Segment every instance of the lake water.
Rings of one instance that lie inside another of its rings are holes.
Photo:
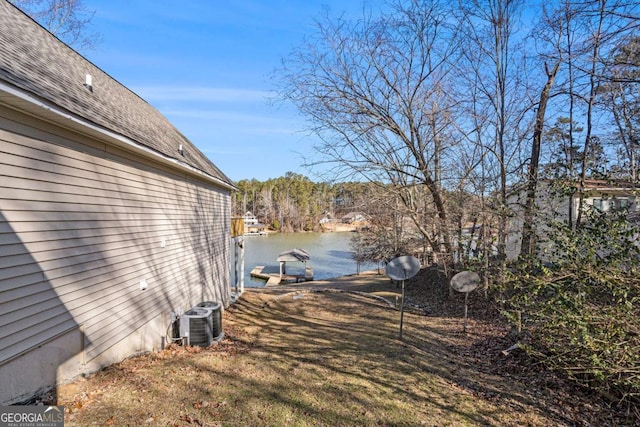
[[[279,264],[276,259],[280,253],[296,248],[305,249],[310,255],[310,261],[306,264],[314,269],[314,280],[319,280],[357,273],[358,269],[356,262],[351,257],[350,239],[353,233],[347,232],[335,232],[331,233],[273,233],[266,236],[245,236],[245,287],[259,287],[264,286],[266,282],[251,277],[250,272],[256,266],[266,266],[264,272],[279,273]],[[303,263],[287,263],[287,272],[294,273],[302,273]],[[361,264],[360,271],[376,269],[376,264]],[[232,258],[232,289],[235,284]]]

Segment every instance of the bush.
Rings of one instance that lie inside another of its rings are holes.
[[[637,227],[630,223],[625,212],[609,215],[594,211],[587,215],[587,224],[573,230],[564,224],[551,224],[552,264],[529,263],[509,272],[505,282],[498,286],[505,314],[513,321],[521,324],[528,338],[525,349],[552,369],[563,372],[572,379],[599,392],[617,402],[640,400],[640,280],[637,264],[640,257]]]

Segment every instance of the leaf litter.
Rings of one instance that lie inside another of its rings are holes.
[[[57,389],[57,404],[66,406],[65,426],[108,425],[232,426],[237,425],[386,425],[605,426],[640,425],[638,417],[627,409],[612,407],[606,400],[537,365],[518,349],[502,353],[514,343],[508,327],[486,305],[479,292],[469,299],[469,328],[466,334],[462,331],[460,299],[437,286],[415,281],[407,284],[407,296],[423,314],[405,313],[405,340],[397,340],[398,312],[379,302],[357,295],[341,293],[310,294],[302,299],[273,298],[285,290],[248,291],[236,304],[225,311],[223,318],[224,339],[206,348],[171,345],[163,350],[134,357]],[[358,291],[394,291],[394,285],[379,278],[369,288],[359,287]]]

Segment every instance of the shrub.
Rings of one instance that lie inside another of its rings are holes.
[[[575,229],[560,223],[551,224],[552,264],[532,263],[523,264],[508,273],[505,282],[499,285],[500,301],[508,318],[522,326],[528,338],[524,348],[552,369],[563,372],[572,379],[599,392],[617,402],[640,400],[640,289],[640,280],[637,263],[640,258],[638,227],[628,220],[626,211],[607,215],[593,210],[587,214],[586,224]]]

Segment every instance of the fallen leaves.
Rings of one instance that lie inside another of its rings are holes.
[[[226,405],[226,401],[219,402],[207,401],[197,401],[199,402],[194,402],[193,405],[194,409],[211,408],[218,408],[222,406]]]
[[[348,295],[317,295],[304,299],[304,305],[282,301],[265,310],[259,308],[264,295],[255,296],[250,293],[225,312],[224,339],[206,348],[171,345],[162,351],[132,358],[87,378],[68,394],[59,393],[60,403],[70,407],[69,427],[92,425],[164,425],[177,427],[231,425],[303,425],[316,416],[325,425],[412,425],[409,420],[437,413],[442,425],[460,425],[461,417],[469,417],[484,425],[614,425],[600,422],[596,412],[608,409],[536,367],[528,367],[523,351],[515,350],[505,357],[501,352],[513,344],[504,327],[479,315],[479,301],[470,310],[470,332],[463,333],[456,300],[447,303],[445,291],[437,290],[442,293],[442,301],[432,297],[429,317],[412,316],[406,319],[406,342],[396,341],[397,312]],[[403,384],[403,391],[394,392],[396,383]],[[430,298],[428,290],[422,289],[422,298]],[[438,309],[447,315],[436,316]],[[409,405],[415,413],[406,413]],[[585,402],[593,402],[590,409]]]
[[[201,420],[200,420],[189,414],[184,414],[180,415],[179,420],[185,422],[189,424],[193,424],[198,426],[202,426],[204,425]]]

